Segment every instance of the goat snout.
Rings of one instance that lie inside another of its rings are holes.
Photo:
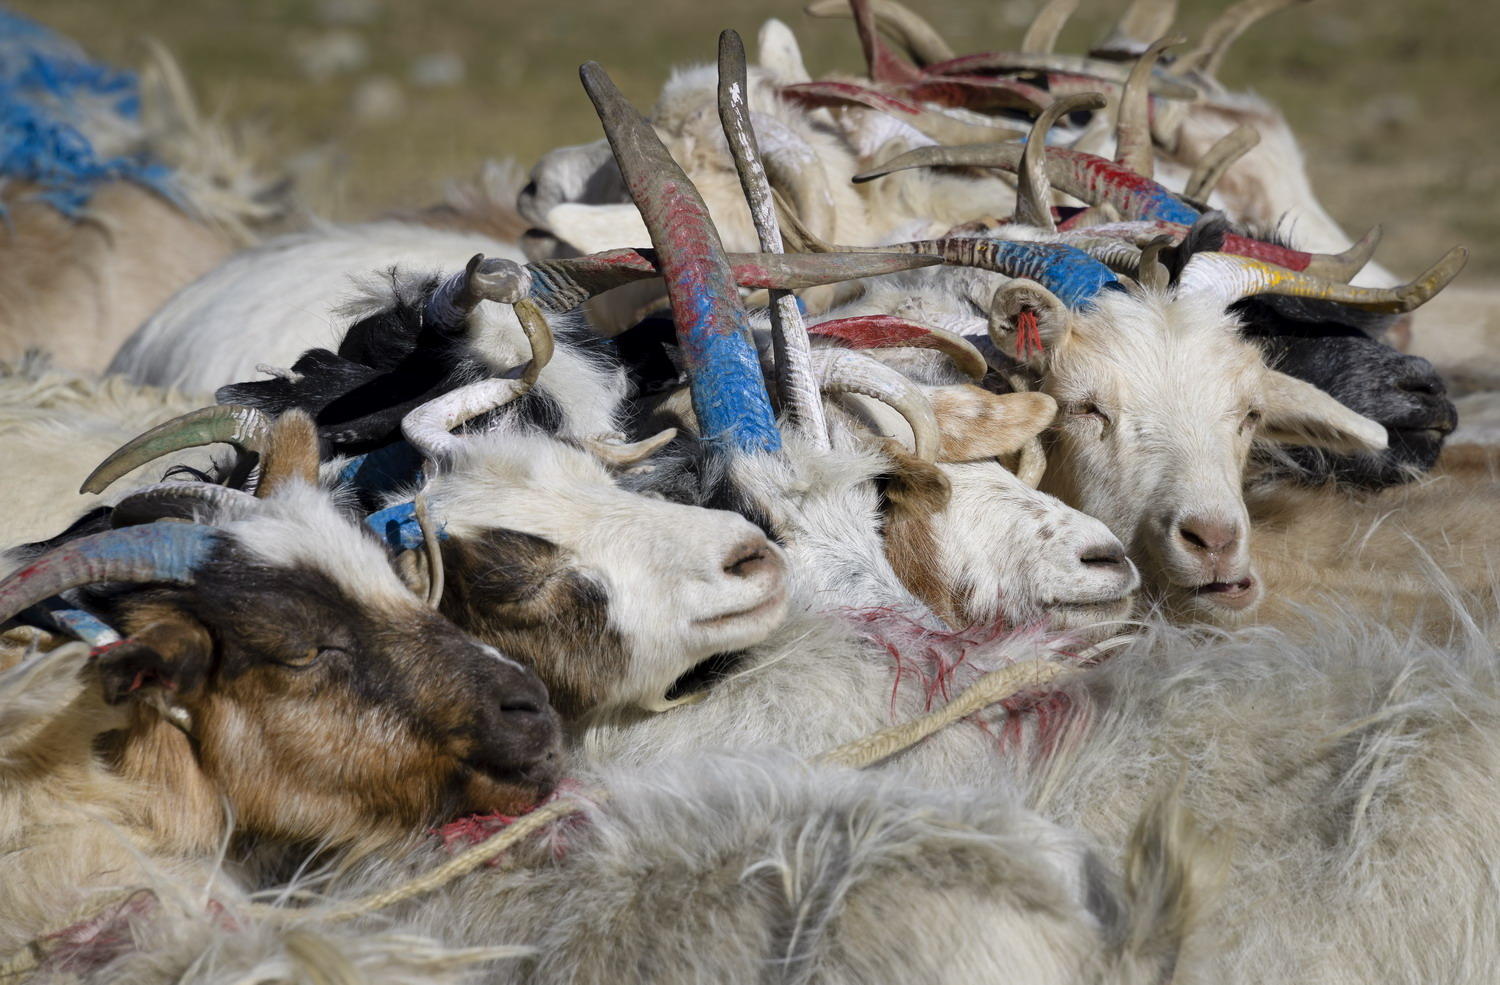
[[[555,782],[560,770],[561,730],[557,713],[550,707],[546,686],[533,674],[522,667],[512,671],[507,668],[507,672],[497,675],[479,704],[473,725],[473,746],[465,758],[468,765],[495,781],[538,787],[544,794]]]
[[[781,557],[764,537],[757,537],[748,539],[732,547],[723,558],[722,571],[731,578],[749,578],[781,568]]]
[[[1237,522],[1220,518],[1199,515],[1183,518],[1177,525],[1176,533],[1179,546],[1190,554],[1211,562],[1234,552],[1240,539],[1240,528]]]

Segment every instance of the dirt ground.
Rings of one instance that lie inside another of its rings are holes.
[[[816,20],[802,13],[800,0],[645,1],[551,0],[10,0],[14,7],[79,40],[100,57],[125,66],[142,62],[142,37],[161,39],[180,59],[207,109],[255,127],[268,154],[296,162],[319,209],[337,218],[356,218],[435,200],[447,178],[471,175],[483,159],[513,157],[526,167],[550,147],[596,139],[598,126],[575,75],[579,62],[599,59],[638,105],[650,105],[672,66],[711,60],[719,29],[735,26],[751,43],[765,18],[776,15],[797,30],[810,70],[856,69],[862,64],[849,20]],[[1500,4],[1467,0],[1324,0],[1279,13],[1251,30],[1232,50],[1223,75],[1228,85],[1252,87],[1282,107],[1303,141],[1316,187],[1334,216],[1353,233],[1381,221],[1387,231],[1380,258],[1398,272],[1413,273],[1457,242],[1473,251],[1465,282],[1500,277],[1500,115],[1492,101],[1500,89]],[[963,53],[1015,45],[1039,0],[909,1]],[[1125,0],[1086,0],[1065,31],[1059,50],[1080,50],[1103,34]],[[1227,0],[1185,0],[1178,26],[1192,37]]]

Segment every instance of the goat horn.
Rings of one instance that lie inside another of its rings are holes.
[[[1157,39],[1137,58],[1120,96],[1116,137],[1116,163],[1150,180],[1154,173],[1154,159],[1153,140],[1150,130],[1150,97],[1146,87],[1151,73],[1164,50],[1185,43],[1187,39],[1182,35]]]
[[[1367,265],[1377,249],[1382,237],[1382,227],[1377,224],[1347,249],[1337,254],[1307,254],[1311,258],[1303,270],[1306,275],[1347,283]]]
[[[952,59],[956,55],[935,28],[919,15],[895,0],[874,0],[872,6],[877,26],[895,41],[903,46],[918,64],[923,66]],[[854,17],[853,12],[846,0],[815,0],[804,8],[806,13],[815,17]]]
[[[1022,52],[990,52],[961,56],[950,61],[931,65],[927,69],[928,77],[972,74],[1019,73],[1081,77],[1098,82],[1121,86],[1127,81],[1130,69],[1118,62],[1065,54],[1038,54]],[[1199,98],[1199,90],[1183,80],[1159,69],[1152,74],[1149,89],[1153,95],[1171,100],[1190,101]]]
[[[1140,249],[1136,276],[1141,285],[1153,291],[1162,292],[1166,291],[1170,282],[1170,277],[1165,265],[1159,260],[1159,255],[1164,248],[1173,245],[1174,241],[1169,235],[1162,235],[1154,238]]]
[[[721,122],[757,234],[761,250],[770,254],[782,254],[784,249],[768,178],[762,164],[748,105],[745,53],[739,34],[728,29],[720,34],[718,58],[718,109]],[[812,372],[810,343],[796,298],[791,292],[772,290],[769,295],[771,329],[776,383],[781,405],[790,422],[819,447],[828,448],[827,423]],[[807,166],[821,174],[816,155]]]
[[[578,439],[578,443],[593,455],[612,467],[623,468],[635,465],[649,458],[676,438],[678,432],[677,428],[669,427],[643,440],[627,443],[594,436]]]
[[[869,78],[877,82],[902,83],[916,82],[922,78],[922,72],[914,66],[900,59],[879,35],[869,0],[848,0],[866,63]]]
[[[222,531],[202,524],[155,523],[80,537],[41,556],[0,581],[0,623],[4,623],[26,609],[71,588],[104,582],[193,584],[197,568],[212,556]]]
[[[821,348],[815,355],[819,378],[820,391],[826,394],[853,393],[864,395],[885,403],[903,417],[912,430],[914,443],[913,454],[927,462],[935,461],[941,444],[941,436],[934,413],[925,394],[903,374],[870,358],[851,351]]]
[[[746,130],[755,135],[756,146],[767,186],[779,186],[788,190],[799,209],[817,228],[832,229],[836,226],[832,191],[818,153],[801,135],[772,116],[751,111]],[[762,238],[760,245],[763,254],[779,255],[785,251],[778,235],[773,248]],[[734,255],[730,254],[731,267],[735,266]]]
[[[1111,203],[1123,216],[1134,219],[1157,219],[1190,225],[1201,216],[1158,183],[1145,180],[1114,162],[1096,156],[1054,147],[1046,150],[1046,175],[1051,185],[1089,204]],[[854,182],[867,181],[909,168],[942,166],[955,167],[991,167],[1016,173],[1021,169],[1024,147],[1002,143],[916,148],[853,177]]]
[[[215,443],[233,444],[241,456],[264,453],[273,419],[256,408],[236,405],[219,405],[194,411],[158,425],[128,442],[105,459],[81,484],[80,493],[100,494],[113,483],[134,469],[171,453]]]
[[[1338,254],[1308,253],[1232,233],[1226,234],[1220,252],[1252,258],[1316,277],[1347,282],[1368,262],[1380,242],[1381,227],[1375,226],[1348,249]],[[1129,272],[1134,268],[1128,253],[1121,250],[1124,243],[1144,244],[1163,233],[1180,242],[1189,230],[1186,225],[1156,220],[1111,223],[1090,227],[1077,233],[1062,233],[1059,240],[1084,250],[1114,269]]]
[[[1016,470],[1017,477],[1029,487],[1037,489],[1046,470],[1047,462],[1044,447],[1039,436],[1033,436],[1024,443],[1020,450]]]
[[[963,143],[985,135],[998,139],[1019,135],[1026,128],[1016,122],[970,113],[962,117],[954,111],[931,108],[865,86],[833,81],[817,81],[784,86],[779,91],[784,97],[810,109],[841,105],[861,106],[894,116],[930,139]],[[1012,97],[1002,103],[1036,112],[1053,99],[1048,92],[1036,86],[1014,80],[998,80],[992,85],[987,85],[984,90],[992,95],[1007,93]],[[946,79],[930,79],[897,89],[904,95],[910,93],[947,98],[949,103],[962,100],[944,96]],[[956,85],[974,90],[979,84],[972,80],[957,80]]]
[[[1081,93],[1058,98],[1038,116],[1022,151],[1017,196],[1015,219],[1019,222],[1049,231],[1056,229],[1051,210],[1051,187],[1048,177],[1046,163],[1047,156],[1046,137],[1048,132],[1062,114],[1079,110],[1092,110],[1102,108],[1106,103],[1105,96],[1097,93]]]
[[[920,348],[936,350],[948,356],[960,370],[976,381],[982,379],[988,371],[988,364],[983,354],[963,337],[944,330],[914,323],[897,317],[886,315],[871,315],[837,319],[818,323],[810,328],[811,333],[823,338],[832,339],[851,349]]]
[[[650,233],[678,325],[679,338],[692,386],[695,412],[706,439],[723,439],[738,449],[775,451],[781,444],[743,306],[717,232],[701,197],[652,129],[621,94],[598,63],[587,62],[580,69],[581,79],[600,117],[627,186]]]
[[[246,492],[208,482],[175,481],[155,484],[132,492],[115,505],[109,517],[111,527],[120,528],[149,524],[162,519],[193,520],[206,514],[215,522],[241,519],[255,514],[260,508],[260,499]]]
[[[1226,307],[1245,297],[1266,294],[1323,299],[1378,312],[1401,313],[1412,311],[1433,297],[1461,271],[1467,259],[1467,249],[1455,247],[1423,274],[1409,283],[1390,288],[1371,288],[1357,287],[1292,271],[1250,258],[1219,252],[1198,253],[1191,258],[1179,278],[1179,291],[1201,290],[1221,299]]]
[[[532,388],[524,379],[487,378],[452,390],[409,411],[402,420],[401,429],[406,440],[426,458],[436,462],[447,462],[457,457],[465,446],[464,438],[449,433],[456,427],[480,415],[500,408],[524,395]]]
[[[1229,168],[1260,142],[1260,133],[1250,124],[1242,124],[1218,140],[1195,166],[1185,186],[1184,193],[1187,198],[1206,204],[1214,188]]]
[[[429,607],[436,609],[440,606],[445,584],[445,569],[437,527],[431,519],[425,495],[419,493],[414,496],[412,503],[414,517],[421,534],[424,552],[428,567],[428,580],[425,600]]]
[[[1054,50],[1057,38],[1067,21],[1078,5],[1078,0],[1045,0],[1024,35],[1020,47],[1021,52],[1029,53],[1048,54]]]
[[[872,251],[868,254],[816,256],[762,254],[728,254],[735,281],[741,288],[794,290],[915,269],[939,262],[934,259]],[[571,311],[595,296],[625,284],[660,276],[654,249],[619,249],[576,258],[536,261],[528,266],[533,275],[533,301],[551,312]]]
[[[1091,54],[1136,54],[1146,46],[1150,39],[1161,37],[1169,30],[1177,15],[1177,0],[1132,0],[1126,11],[1115,24],[1107,38],[1095,47]]]
[[[1242,0],[1223,11],[1205,30],[1198,45],[1179,59],[1173,67],[1174,74],[1183,74],[1195,70],[1207,78],[1216,78],[1223,59],[1230,46],[1243,32],[1268,15],[1282,9],[1308,0]]]
[[[479,252],[469,260],[464,270],[449,277],[434,291],[426,306],[425,321],[450,332],[464,327],[468,316],[482,300],[511,303],[528,295],[531,277],[525,267],[503,258],[487,258]]]

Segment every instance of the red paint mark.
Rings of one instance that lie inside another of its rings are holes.
[[[931,345],[931,332],[923,326],[891,315],[873,315],[830,320],[809,327],[809,334],[837,340],[852,349],[867,349]]]
[[[1016,345],[1017,355],[1020,360],[1028,360],[1034,348],[1036,356],[1044,355],[1044,346],[1040,333],[1037,313],[1030,309],[1023,309],[1016,315],[1016,326],[1017,330]]]
[[[558,783],[551,794],[516,815],[508,815],[497,812],[469,815],[454,820],[437,828],[430,829],[429,833],[439,838],[444,849],[453,852],[471,847],[486,841],[526,815],[564,795],[578,795],[582,789],[576,781],[565,779]],[[579,811],[556,820],[546,828],[546,836],[550,839],[554,858],[561,859],[567,850],[566,833],[582,825],[586,820]],[[486,862],[487,867],[499,864],[500,855]]]
[[[93,660],[110,651],[126,644],[134,642],[131,638],[123,638],[111,642],[100,645],[91,649],[88,659]]]
[[[896,112],[914,116],[922,114],[921,108],[914,104],[868,87],[839,82],[812,82],[783,86],[780,91],[781,95],[807,108],[817,108],[835,105],[859,105],[885,112]]]
[[[95,916],[39,939],[48,953],[42,967],[49,971],[78,973],[96,969],[134,948],[133,922],[155,911],[159,904],[155,892],[143,888],[116,905],[105,909]]]

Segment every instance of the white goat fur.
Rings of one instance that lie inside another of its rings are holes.
[[[0,457],[8,464],[0,473],[0,501],[5,504],[4,520],[0,522],[0,549],[56,535],[89,508],[116,499],[130,489],[159,479],[165,465],[158,463],[146,464],[123,478],[104,498],[78,493],[78,486],[100,461],[142,431],[202,405],[207,401],[170,390],[132,384],[117,376],[94,379],[49,367],[46,360],[28,359],[15,366],[0,366]],[[210,464],[209,454],[201,452],[182,455],[176,460],[199,468]]]

